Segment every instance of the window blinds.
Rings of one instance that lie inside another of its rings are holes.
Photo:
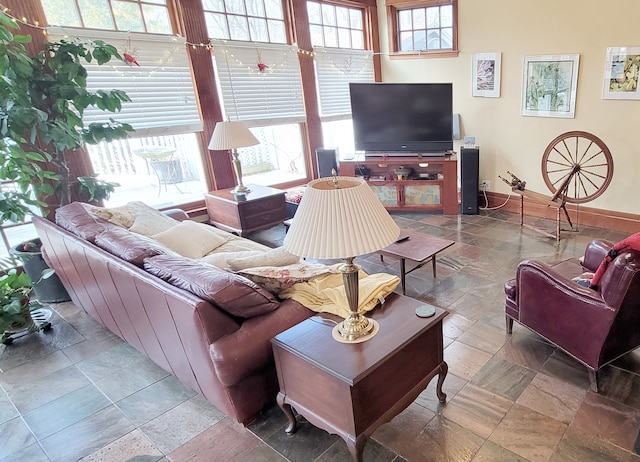
[[[126,52],[135,58],[139,66],[114,60],[100,66],[95,62],[84,64],[88,72],[87,87],[90,91],[116,89],[125,91],[132,101],[123,104],[121,112],[115,113],[104,112],[96,108],[88,108],[85,112],[83,119],[86,124],[106,121],[110,116],[118,121],[131,124],[137,131],[132,135],[137,137],[167,135],[197,132],[203,130],[199,112],[184,38],[175,36],[99,30],[65,28],[47,28],[50,42],[62,39],[70,41],[76,39],[82,42],[93,40],[101,40],[116,47],[121,55]]]
[[[299,123],[306,119],[304,106],[299,63],[296,47],[289,45],[243,42],[222,41],[213,41],[216,70],[226,116],[231,120],[243,120],[247,126],[254,127],[278,124]]]
[[[315,65],[321,120],[326,121],[350,118],[351,111],[349,87],[349,82],[374,82],[373,54],[371,51],[361,50],[314,47],[315,59]]]

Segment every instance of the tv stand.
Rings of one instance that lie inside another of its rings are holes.
[[[361,155],[349,160],[340,161],[340,174],[346,176],[357,176],[364,177],[376,195],[388,210],[441,210],[446,215],[455,215],[459,213],[457,186],[457,159],[453,156],[423,157],[412,156],[392,157],[379,157],[373,158]]]

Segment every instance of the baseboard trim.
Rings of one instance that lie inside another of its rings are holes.
[[[579,204],[573,204],[567,203],[567,210],[574,225],[602,228],[631,234],[640,231],[640,215],[594,208]],[[520,196],[516,194],[510,195],[489,191],[485,193],[488,204],[486,204],[484,194],[480,193],[479,202],[481,207],[493,208],[505,204],[499,209],[510,212],[520,214]],[[524,218],[532,217],[556,220],[557,209],[536,201],[525,198],[524,203]],[[566,224],[566,218],[561,210],[561,221]]]

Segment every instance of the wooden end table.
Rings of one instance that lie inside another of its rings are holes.
[[[257,185],[246,185],[250,188],[250,192],[246,193],[244,200],[238,200],[231,191],[227,189],[209,192],[205,194],[205,201],[209,218],[209,223],[226,231],[243,236],[255,231],[272,227],[283,222],[287,216],[285,197],[285,192],[275,188]]]
[[[455,241],[440,238],[420,233],[411,232],[403,229],[400,233],[401,236],[410,236],[407,240],[393,243],[379,251],[381,262],[386,255],[400,259],[400,275],[402,291],[403,296],[406,292],[405,287],[406,275],[422,267],[430,261],[432,261],[433,277],[436,278],[436,255],[440,252],[453,245]],[[406,271],[406,259],[418,264],[408,271]]]
[[[344,439],[355,461],[360,461],[368,437],[381,425],[389,421],[411,404],[426,387],[435,375],[439,375],[436,392],[440,402],[445,403],[446,397],[442,385],[448,370],[443,354],[442,320],[448,312],[436,307],[436,314],[429,318],[420,318],[415,313],[416,308],[425,304],[417,300],[394,293],[389,296],[385,304],[374,309],[369,315],[379,323],[379,332],[363,343],[342,343],[333,339],[332,330],[336,322],[316,315],[276,336],[272,342],[280,389],[276,400],[290,421],[285,430],[289,435],[295,432],[297,423],[292,407],[312,424]]]

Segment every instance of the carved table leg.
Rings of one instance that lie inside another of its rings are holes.
[[[354,462],[362,462],[362,458],[365,445],[367,441],[367,437],[364,435],[360,435],[354,440],[350,434],[346,441],[349,451],[353,458]]]
[[[445,378],[448,372],[448,364],[444,361],[438,366],[439,372],[437,384],[436,393],[440,403],[445,404],[447,395],[442,390],[442,386]]]
[[[277,403],[282,410],[285,414],[287,418],[289,423],[287,427],[285,428],[285,432],[290,435],[296,432],[297,422],[293,413],[291,406],[288,404],[284,403],[285,395],[280,392],[277,396]]]

